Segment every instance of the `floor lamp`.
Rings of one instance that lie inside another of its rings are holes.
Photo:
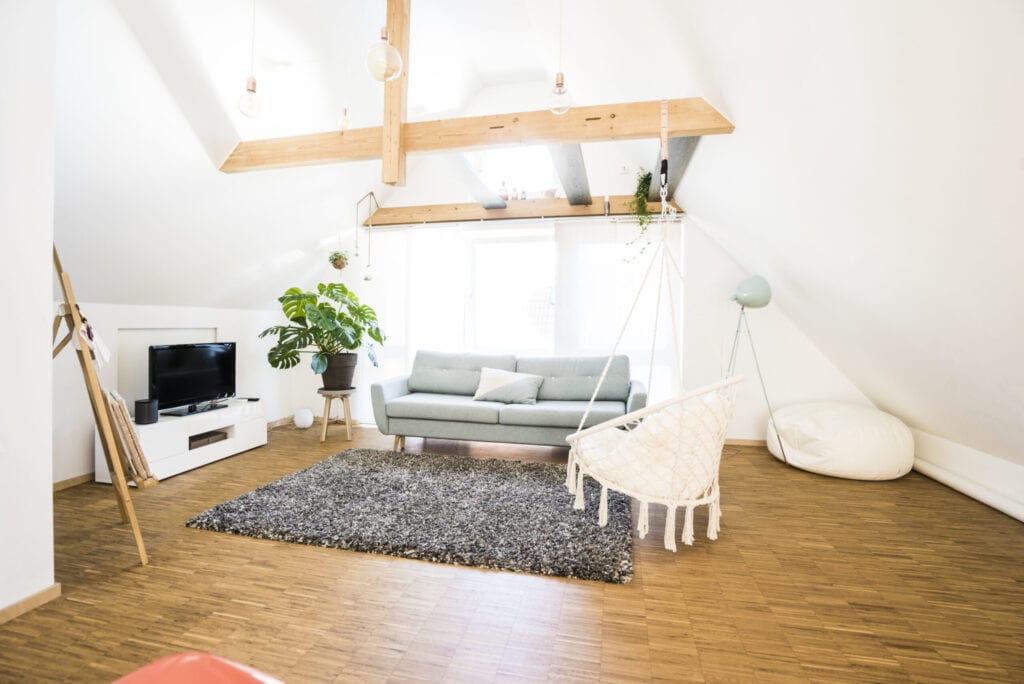
[[[727,375],[732,376],[734,372],[738,354],[741,329],[745,328],[762,390],[768,409],[770,422],[777,438],[784,463],[788,463],[781,437],[776,426],[772,406],[769,399],[750,329],[745,313],[746,308],[763,308],[771,301],[771,289],[766,279],[759,275],[754,275],[742,281],[737,287],[731,299],[737,303],[740,307],[738,320],[731,352]]]

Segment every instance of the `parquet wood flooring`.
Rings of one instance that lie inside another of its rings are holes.
[[[85,484],[55,494],[56,568],[64,596],[0,627],[0,682],[108,681],[162,655],[188,649],[206,650],[250,664],[289,682],[406,681],[927,682],[1024,682],[1024,525],[915,473],[895,482],[871,483],[831,479],[787,468],[758,447],[727,447],[722,470],[723,529],[716,543],[703,539],[704,511],[696,515],[697,543],[674,554],[661,549],[663,514],[653,513],[649,538],[635,541],[635,580],[617,585],[482,570],[226,535],[183,527],[189,516],[351,446],[389,448],[392,440],[369,428],[358,429],[351,444],[331,437],[320,445],[318,430],[272,430],[268,446],[162,481],[158,487],[133,494],[151,558],[149,567],[138,566],[129,530],[118,524],[116,505],[105,485]],[[566,450],[428,441],[426,451],[489,457],[564,461]],[[408,451],[424,450],[422,439],[408,439]]]

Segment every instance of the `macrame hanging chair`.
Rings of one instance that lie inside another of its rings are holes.
[[[612,489],[637,499],[640,505],[637,531],[643,539],[649,530],[649,506],[654,504],[666,506],[664,547],[675,552],[675,521],[677,508],[685,507],[685,514],[681,540],[687,546],[694,542],[694,511],[697,506],[708,505],[707,538],[715,540],[720,529],[721,510],[718,475],[725,435],[734,408],[736,388],[742,377],[732,377],[588,428],[583,428],[654,267],[658,265],[657,297],[650,357],[649,390],[653,382],[654,355],[663,295],[663,283],[668,283],[667,291],[675,349],[679,349],[671,275],[681,282],[680,268],[667,243],[667,228],[675,219],[675,211],[669,209],[667,198],[668,173],[667,102],[661,102],[661,212],[656,224],[661,234],[635,298],[576,432],[566,438],[570,445],[566,486],[575,497],[574,509],[584,510],[584,478],[588,476],[600,483],[599,526],[608,522],[607,490]]]

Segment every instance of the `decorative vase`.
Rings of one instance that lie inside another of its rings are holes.
[[[356,353],[343,353],[328,356],[328,366],[322,375],[323,389],[328,390],[352,389],[352,381],[358,357]]]
[[[314,419],[311,409],[308,408],[298,409],[294,415],[293,419],[295,427],[299,429],[307,429],[312,426]]]

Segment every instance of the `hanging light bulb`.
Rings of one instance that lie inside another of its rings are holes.
[[[562,72],[557,72],[554,87],[548,97],[548,108],[553,114],[560,115],[566,113],[573,105],[573,101],[571,95],[564,85],[564,76]]]
[[[242,114],[248,117],[253,118],[257,117],[260,113],[262,109],[262,104],[256,93],[256,80],[254,76],[254,57],[256,14],[256,0],[253,0],[252,7],[252,23],[250,53],[250,74],[246,82],[246,91],[238,98],[238,107]]]
[[[564,14],[564,0],[560,0],[559,4],[558,51],[558,70],[556,74],[554,87],[547,98],[548,109],[554,114],[561,115],[567,112],[573,105],[572,97],[565,87],[564,74],[562,70],[563,58],[563,36]]]
[[[262,103],[256,92],[256,80],[252,77],[248,77],[246,85],[246,91],[238,98],[238,106],[241,113],[248,117],[253,118],[257,117],[262,111]]]
[[[340,132],[348,131],[351,127],[350,121],[348,115],[348,109],[344,107],[341,111],[341,114],[337,122],[337,127]]]
[[[388,42],[389,36],[388,31],[385,26],[381,31],[381,40],[371,46],[367,54],[366,65],[369,74],[376,80],[383,82],[394,80],[402,74],[403,62],[400,52]]]

